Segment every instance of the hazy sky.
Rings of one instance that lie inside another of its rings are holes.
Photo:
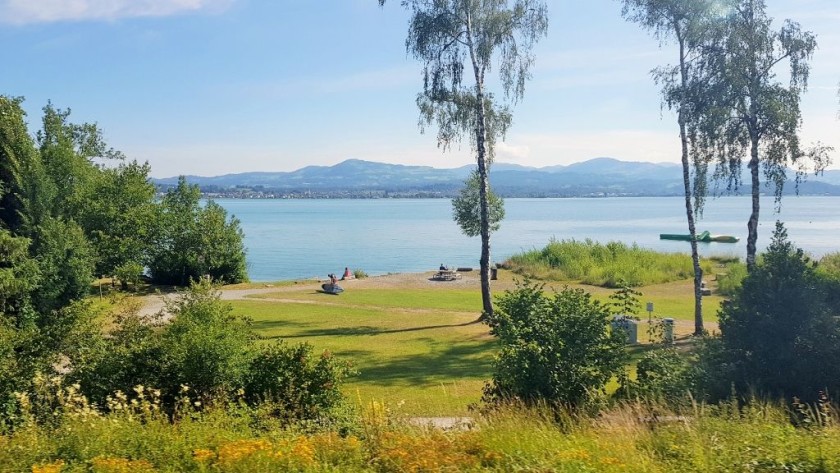
[[[351,158],[402,164],[454,167],[474,162],[467,144],[445,153],[437,148],[434,129],[421,136],[414,98],[421,87],[420,64],[404,52],[408,15],[395,0],[380,8],[375,0],[0,0],[1,94],[24,97],[31,129],[39,127],[41,108],[49,99],[59,108],[72,108],[72,120],[98,122],[110,145],[141,161],[150,161],[155,177],[183,174],[213,175],[249,171],[290,171],[310,164],[329,165]],[[497,145],[497,161],[536,166],[563,164],[604,156],[636,161],[679,162],[679,145],[674,115],[661,109],[657,87],[650,81],[650,69],[676,60],[672,45],[662,47],[636,25],[621,20],[619,2],[613,0],[549,1],[549,34],[538,46],[536,64],[524,100],[514,109],[514,124],[505,141]],[[787,17],[818,34],[819,49],[815,54],[809,90],[803,100],[804,142],[820,140],[840,149],[837,85],[840,80],[840,0],[766,0],[777,27]],[[835,168],[840,167],[840,153],[834,153]]]

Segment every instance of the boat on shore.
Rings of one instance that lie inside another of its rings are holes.
[[[729,235],[714,235],[707,231],[697,234],[697,241],[705,243],[715,242],[722,243],[737,243],[740,239],[737,237]],[[691,234],[660,234],[660,240],[691,241]]]

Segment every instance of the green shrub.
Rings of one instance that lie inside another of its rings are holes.
[[[355,269],[353,272],[354,278],[359,279],[367,278],[368,274],[364,271],[360,269]]]
[[[308,344],[299,344],[295,346],[288,346],[282,343],[275,343],[262,347],[251,361],[244,383],[244,392],[250,405],[267,404],[276,410],[278,416],[290,419],[307,419],[311,420],[327,417],[343,400],[340,388],[341,383],[351,372],[349,365],[334,358],[330,353],[325,351],[319,356],[314,355],[312,346]]]
[[[728,264],[727,272],[717,276],[717,287],[718,293],[724,296],[730,297],[736,294],[747,274],[747,268],[745,264],[740,262],[733,262]]]
[[[836,279],[840,279],[840,252],[835,252],[824,255],[819,261],[818,268],[819,272],[829,277]]]
[[[247,319],[233,314],[230,306],[219,299],[219,294],[205,278],[167,306],[165,311],[172,316],[172,322],[158,323],[138,315],[136,308],[131,308],[116,318],[116,327],[108,337],[100,337],[94,349],[74,359],[75,368],[69,375],[71,382],[79,382],[83,394],[101,406],[117,391],[129,393],[139,385],[159,389],[161,405],[168,412],[173,412],[183,396],[202,404],[220,403],[241,396],[251,406],[266,404],[275,415],[285,420],[325,418],[337,408],[342,400],[340,386],[351,370],[346,365],[326,353],[317,358],[308,344],[290,347],[280,344],[263,346],[258,343]]]
[[[693,278],[693,266],[689,255],[674,253],[661,253],[618,242],[603,244],[587,239],[583,241],[569,240],[559,241],[553,240],[542,250],[532,250],[512,257],[502,265],[522,275],[544,279],[578,281],[587,284],[616,288],[623,284],[634,287]],[[708,262],[704,270],[708,271]]]
[[[789,398],[793,396],[808,400],[816,400],[820,391],[827,389],[829,393],[840,392],[840,327],[835,318],[836,312],[829,302],[825,281],[802,251],[787,240],[787,233],[782,224],[778,221],[771,245],[755,269],[748,274],[730,302],[724,305],[720,313],[720,328],[724,351],[720,373],[731,376],[728,380],[742,393],[752,389],[763,395]]]
[[[136,290],[140,282],[144,268],[142,264],[131,261],[120,265],[114,269],[114,275],[120,282],[123,290],[128,290],[130,286],[133,286],[135,290]]]
[[[486,322],[500,342],[499,352],[495,359],[492,383],[485,388],[484,400],[491,403],[510,400],[519,400],[528,404],[544,402],[575,407],[587,407],[603,392],[606,382],[621,370],[625,361],[624,336],[620,331],[609,331],[609,310],[582,290],[566,288],[550,296],[543,294],[543,287],[526,282],[517,284],[517,288],[500,296],[497,301],[498,308]]]
[[[661,403],[675,408],[686,405],[692,398],[697,396],[697,388],[696,355],[681,353],[673,346],[658,346],[650,351],[646,352],[638,362],[636,368],[636,380],[631,380],[626,375],[621,378],[621,386],[617,393],[618,397],[634,399],[642,399],[648,402]]]

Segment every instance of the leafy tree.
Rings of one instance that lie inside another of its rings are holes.
[[[718,371],[743,392],[750,388],[771,396],[797,396],[804,399],[815,400],[819,391],[828,388],[828,393],[836,393],[840,388],[840,328],[835,317],[839,308],[830,304],[831,297],[822,278],[802,250],[789,243],[783,224],[777,222],[772,242],[762,259],[748,275],[730,302],[724,305],[720,313],[720,327],[723,346],[722,367]],[[716,393],[723,397],[727,393]]]
[[[729,178],[730,186],[738,187],[742,160],[747,156],[752,200],[750,216],[747,225],[747,266],[750,271],[755,268],[760,204],[760,172],[762,168],[768,181],[773,183],[777,202],[781,197],[786,177],[786,167],[791,164],[803,165],[810,157],[818,171],[827,164],[829,148],[819,145],[807,152],[802,149],[798,135],[801,124],[800,96],[807,86],[810,70],[809,61],[818,43],[813,33],[801,30],[799,24],[787,19],[780,30],[773,29],[763,0],[738,0],[733,10],[716,34],[704,57],[705,80],[717,91],[706,98],[712,109],[706,113],[705,130],[718,145],[717,153],[721,158],[717,175]],[[778,67],[787,62],[787,86],[777,79]]]
[[[630,317],[637,316],[641,306],[639,299],[642,295],[642,293],[634,289],[623,280],[619,280],[618,283],[619,288],[609,296],[612,312],[616,315],[621,315]]]
[[[479,188],[480,180],[478,173],[474,171],[466,181],[464,187],[460,190],[459,195],[452,200],[453,218],[465,235],[472,237],[479,236],[481,231],[480,202]],[[504,200],[492,191],[488,189],[489,220],[490,232],[497,231],[505,215]]]
[[[32,252],[39,262],[41,282],[33,294],[33,302],[39,313],[46,317],[50,312],[66,306],[72,301],[80,299],[89,293],[95,265],[95,253],[80,227],[73,222],[50,218],[35,229],[32,247]]]
[[[494,402],[517,399],[527,403],[544,402],[583,408],[593,400],[596,393],[603,393],[607,381],[622,370],[625,361],[624,338],[622,332],[609,330],[609,310],[581,289],[565,288],[552,296],[545,295],[541,286],[525,282],[497,299],[498,309],[486,322],[500,342],[500,350],[495,359],[492,383],[485,388],[484,400]]]
[[[208,274],[213,280],[234,283],[247,280],[243,234],[236,218],[228,219],[225,209],[211,201],[202,208],[200,204],[200,192],[197,186],[190,186],[182,176],[177,187],[167,192],[162,201],[149,264],[149,268],[153,279],[158,283],[184,286]]]
[[[424,63],[423,89],[417,98],[422,129],[435,123],[438,129],[438,145],[445,149],[466,135],[476,153],[478,182],[479,227],[482,245],[480,260],[480,269],[483,309],[485,316],[492,314],[493,308],[489,282],[491,214],[489,196],[489,167],[492,161],[496,139],[504,134],[511,122],[511,111],[488,90],[485,78],[492,66],[497,68],[505,98],[515,102],[523,97],[525,83],[534,60],[531,48],[547,31],[546,5],[540,0],[403,0],[402,5],[410,10],[412,15],[406,44],[408,52]]]
[[[623,0],[623,14],[628,19],[651,31],[655,37],[661,41],[674,40],[678,48],[678,67],[663,67],[654,71],[654,75],[663,86],[662,93],[664,102],[672,109],[676,109],[680,135],[682,172],[686,215],[689,233],[694,274],[695,326],[694,335],[703,335],[702,298],[702,271],[698,249],[695,214],[701,213],[706,193],[707,161],[696,153],[690,153],[691,146],[702,146],[702,141],[694,139],[697,128],[691,122],[702,109],[708,91],[698,69],[694,63],[709,38],[711,18],[722,6],[719,0]]]
[[[23,187],[22,174],[26,168],[35,157],[36,153],[32,140],[27,131],[25,120],[25,113],[21,107],[22,98],[11,98],[0,94],[0,227],[16,231],[21,226],[24,207],[22,200]]]
[[[116,273],[117,268],[140,265],[141,269],[136,275],[142,274],[142,266],[147,261],[154,231],[157,212],[155,199],[155,188],[149,179],[150,166],[133,161],[128,163],[120,163],[117,167],[105,169],[98,173],[92,185],[92,190],[80,212],[79,221],[98,254],[96,271],[97,275],[112,275]]]
[[[15,326],[21,324],[20,318],[31,318],[31,295],[40,282],[40,272],[36,261],[30,258],[29,253],[30,240],[20,237],[15,237],[7,230],[0,229],[0,317],[5,317],[13,321]]]

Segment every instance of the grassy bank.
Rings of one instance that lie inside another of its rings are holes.
[[[775,471],[826,472],[840,470],[840,432],[835,417],[829,425],[795,428],[783,408],[761,405],[741,410],[698,408],[681,417],[660,411],[667,420],[652,424],[651,412],[636,405],[615,408],[594,420],[565,418],[559,425],[541,412],[505,412],[474,421],[477,428],[447,432],[399,423],[389,416],[386,407],[378,403],[367,406],[355,423],[341,434],[331,428],[310,430],[279,428],[257,413],[235,408],[185,411],[173,422],[142,401],[136,406],[108,415],[67,405],[48,428],[33,424],[0,438],[0,472],[253,472],[296,471],[319,472],[520,471],[583,472],[712,472]]]
[[[680,253],[663,253],[617,242],[603,244],[586,239],[582,241],[572,240],[552,241],[542,249],[536,249],[515,255],[502,265],[517,273],[544,280],[571,281],[578,281],[584,284],[616,288],[623,282],[632,286],[644,286],[688,279],[694,275],[691,259]],[[702,264],[705,274],[711,274],[712,264],[705,260]]]

